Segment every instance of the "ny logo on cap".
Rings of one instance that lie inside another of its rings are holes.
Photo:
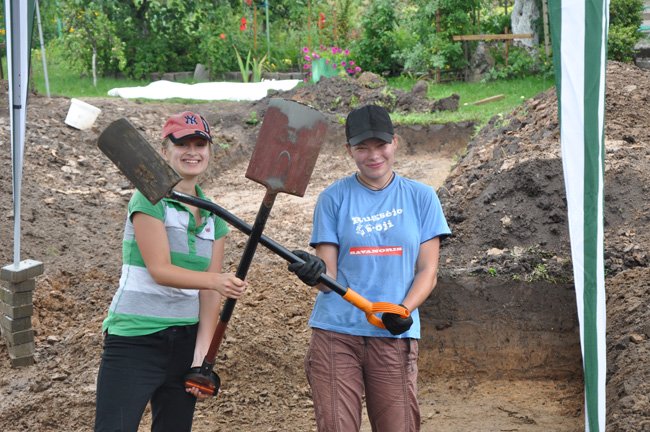
[[[186,124],[191,124],[195,125],[198,124],[197,118],[192,115],[187,115],[185,116]]]

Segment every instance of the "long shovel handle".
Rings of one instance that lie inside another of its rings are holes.
[[[372,324],[380,328],[385,328],[384,323],[374,314],[383,312],[395,313],[404,318],[409,317],[409,311],[405,308],[396,304],[385,302],[379,302],[373,303],[351,289],[344,287],[328,275],[324,273],[319,276],[319,282],[326,286],[352,304],[363,311],[366,315],[367,320]],[[171,197],[177,200],[193,206],[205,209],[217,215],[240,231],[247,235],[252,235],[253,229],[251,226],[227,210],[215,203],[189,195],[173,191]],[[286,248],[265,235],[259,235],[259,242],[280,257],[291,263],[302,262],[302,260]]]
[[[260,242],[265,225],[276,197],[276,193],[271,193],[267,191],[256,217],[256,219],[250,231],[247,243],[235,275],[241,280],[245,279],[257,247]],[[223,338],[226,328],[231,317],[237,301],[237,299],[227,298],[222,308],[216,330],[209,349],[204,359],[213,363]]]
[[[218,377],[213,370],[218,350],[222,342],[230,319],[237,303],[237,299],[227,298],[221,310],[220,317],[208,350],[199,369],[191,372],[185,379],[185,387],[193,387],[205,394],[214,396],[218,393],[220,382]],[[253,226],[248,233],[249,237],[236,272],[236,277],[243,280],[245,279],[269,216],[277,194],[267,190]],[[179,201],[209,210],[205,205],[209,201],[201,200],[196,203],[194,197],[172,190],[170,197]]]

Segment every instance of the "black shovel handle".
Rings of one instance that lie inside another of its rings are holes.
[[[205,394],[216,396],[220,385],[220,379],[213,369],[218,350],[223,340],[227,326],[237,303],[237,299],[227,298],[222,307],[219,320],[208,350],[200,368],[194,368],[185,378],[185,387],[193,387]],[[273,205],[277,194],[267,190],[255,220],[253,227],[248,230],[249,237],[235,275],[241,280],[245,279],[249,269]],[[178,201],[211,211],[213,209],[205,207],[209,201],[193,197],[173,190],[169,196]]]
[[[303,262],[300,258],[286,248],[262,233],[275,198],[275,194],[266,194],[255,221],[252,227],[241,219],[217,204],[207,200],[172,190],[168,196],[176,200],[208,211],[218,216],[249,237],[245,250],[235,275],[243,280],[247,272],[258,244],[260,243],[279,256],[290,263]],[[385,328],[381,320],[374,314],[386,312],[395,313],[403,317],[409,317],[409,311],[404,307],[390,303],[382,302],[372,303],[351,289],[342,286],[337,281],[323,272],[319,278],[319,282],[323,284],[352,304],[365,312],[367,318],[370,323],[380,328]],[[193,374],[197,379],[186,379],[186,385],[202,389],[206,380],[213,381],[211,377],[218,349],[223,339],[227,325],[236,304],[236,299],[226,299],[210,347],[199,370]],[[214,391],[214,396],[218,391],[218,386]]]
[[[212,212],[246,235],[252,236],[254,226],[252,227],[241,219],[224,208],[210,201],[190,195],[175,191],[171,191],[170,197],[184,203]],[[301,259],[285,247],[268,237],[262,234],[261,231],[257,242],[260,243],[277,255],[290,263],[303,262]],[[347,292],[349,288],[344,287],[328,275],[324,273],[319,277],[319,281],[338,294],[344,296]]]
[[[250,232],[249,237],[235,275],[241,280],[245,279],[263,232],[267,220],[276,197],[276,193],[271,193],[267,191],[256,217],[254,224]],[[216,330],[209,349],[205,357],[206,361],[214,362],[219,347],[222,341],[225,330],[234,310],[237,300],[231,298],[227,298],[222,308]]]
[[[371,302],[350,288],[343,287],[337,281],[323,272],[319,277],[318,281],[364,312],[369,322],[379,328],[385,328],[381,320],[374,314],[387,312],[397,314],[404,318],[409,316],[409,311],[402,306],[386,302]],[[177,200],[209,211],[217,215],[240,231],[247,235],[252,235],[255,227],[252,227],[236,216],[215,203],[189,195],[173,191],[171,197]],[[265,235],[262,235],[260,230],[259,237],[257,241],[279,256],[291,263],[302,262],[304,261],[286,248]]]

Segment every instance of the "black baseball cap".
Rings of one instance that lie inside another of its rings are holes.
[[[383,107],[376,105],[366,105],[350,112],[347,117],[345,126],[346,130],[346,137],[349,145],[354,146],[369,138],[377,138],[387,142],[391,142],[393,138],[394,132],[393,125],[388,112]]]

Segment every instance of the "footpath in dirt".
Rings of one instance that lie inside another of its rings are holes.
[[[551,89],[529,100],[511,114],[497,117],[472,138],[472,124],[419,127],[396,126],[401,138],[396,171],[436,187],[454,235],[442,244],[440,285],[422,309],[427,320],[421,347],[419,390],[423,432],[508,431],[584,431],[578,331],[573,292],[555,92]],[[153,143],[159,143],[158,131],[169,114],[187,109],[203,112],[214,127],[217,146],[211,170],[202,182],[211,198],[251,224],[266,191],[244,177],[268,99],[255,102],[224,102],[189,105],[149,103],[110,98],[84,99],[103,110],[92,130],[80,131],[63,124],[70,99],[30,94],[22,194],[22,258],[44,262],[45,273],[38,277],[34,298],[35,365],[12,369],[5,341],[0,339],[0,428],[4,431],[91,431],[94,417],[95,379],[101,353],[101,325],[119,278],[122,230],[132,186],[96,147],[97,136],[113,121],[126,116]],[[608,323],[607,427],[608,431],[650,431],[649,303],[650,299],[650,234],[646,228],[650,220],[650,73],[626,64],[610,63],[607,70],[605,193],[605,252]],[[307,320],[315,294],[287,271],[285,262],[260,247],[249,272],[250,289],[236,307],[215,367],[223,382],[219,398],[198,404],[194,431],[315,431],[309,388],[304,377],[303,358],[309,337]],[[460,102],[455,96],[441,101],[425,101],[418,90],[389,98],[370,82],[330,79],[273,96],[291,98],[316,106],[331,118],[330,131],[304,198],[279,194],[264,233],[289,248],[306,248],[311,230],[311,214],[318,193],[334,180],[356,169],[344,151],[341,120],[354,103],[380,101],[395,111],[452,109]],[[9,115],[6,107],[0,109],[0,265],[12,263],[13,225]],[[247,238],[233,229],[227,243],[226,268],[235,271]],[[146,412],[141,431],[150,429],[150,413]]]

